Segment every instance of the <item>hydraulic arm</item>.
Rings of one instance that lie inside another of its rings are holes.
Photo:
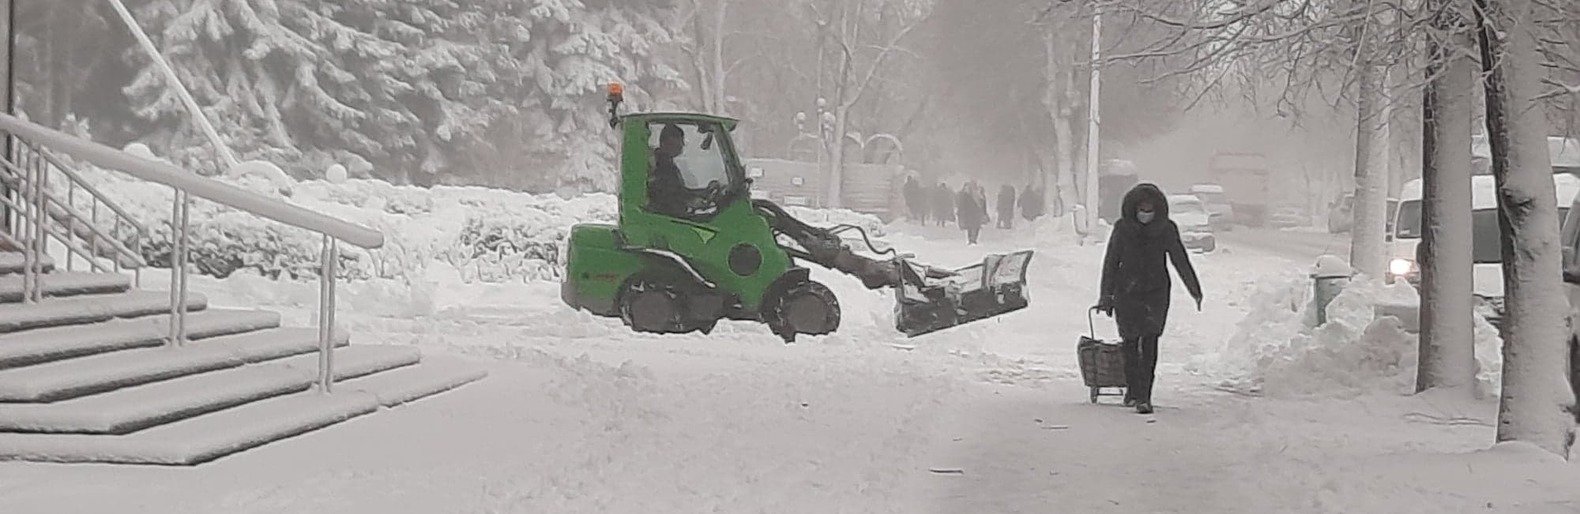
[[[893,288],[897,289],[896,324],[898,329],[910,336],[920,335],[1021,309],[1028,304],[1025,288],[1025,274],[1032,252],[1024,251],[1006,255],[990,255],[981,263],[957,270],[949,270],[913,263],[892,249],[877,250],[859,227],[844,225],[826,229],[812,226],[796,219],[782,208],[766,200],[755,200],[753,204],[775,232],[794,240],[802,249],[786,248],[791,255],[859,278],[868,289]],[[845,244],[839,233],[847,230],[861,231],[864,240],[873,253],[892,255],[889,259],[877,259],[858,254]]]

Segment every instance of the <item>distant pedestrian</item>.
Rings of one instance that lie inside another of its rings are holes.
[[[1016,198],[1016,192],[1014,186],[1005,183],[1001,188],[998,197],[997,209],[998,215],[998,227],[1004,229],[1012,229],[1014,224],[1013,220],[1015,216]]]
[[[983,210],[977,200],[977,194],[973,183],[967,182],[957,194],[956,203],[959,227],[965,231],[968,237],[968,245],[977,245],[979,235],[984,222],[982,214]]]
[[[1041,190],[1028,183],[1023,190],[1021,197],[1021,206],[1023,217],[1029,222],[1034,221],[1043,215],[1043,199]]]
[[[926,226],[930,207],[927,194],[914,175],[907,178],[903,190],[903,194],[907,209],[912,219]]]
[[[945,226],[947,223],[955,220],[955,207],[954,203],[955,199],[953,194],[946,184],[940,181],[935,187],[932,194],[932,203],[935,220],[938,226]]]

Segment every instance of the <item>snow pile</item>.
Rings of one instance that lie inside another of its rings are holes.
[[[1222,378],[1221,387],[1234,391],[1281,396],[1356,394],[1380,390],[1410,391],[1414,384],[1418,355],[1418,339],[1397,316],[1379,314],[1379,308],[1409,313],[1418,307],[1419,299],[1414,289],[1406,284],[1385,285],[1379,281],[1356,279],[1327,308],[1327,323],[1318,327],[1308,277],[1292,275],[1264,281],[1250,298],[1248,315],[1238,323],[1235,332],[1217,352],[1199,356],[1187,368],[1191,372]],[[1501,342],[1494,327],[1477,315],[1475,337],[1476,353],[1479,366],[1478,385],[1483,394],[1495,394],[1501,379]]]

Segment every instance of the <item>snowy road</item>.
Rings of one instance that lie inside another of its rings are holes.
[[[987,252],[1036,247],[1031,273],[1032,309],[911,340],[895,334],[890,324],[890,298],[837,275],[818,274],[836,290],[847,313],[840,334],[787,346],[755,324],[726,323],[712,336],[660,337],[630,334],[617,322],[565,312],[552,284],[504,287],[451,286],[436,292],[437,314],[409,319],[345,315],[359,343],[391,342],[475,357],[490,365],[490,379],[439,397],[188,469],[0,463],[0,512],[629,513],[758,512],[782,513],[1247,512],[1578,512],[1580,492],[1531,479],[1531,468],[1553,480],[1580,480],[1579,466],[1532,467],[1532,457],[1496,455],[1484,462],[1434,467],[1434,453],[1471,451],[1489,446],[1495,407],[1388,394],[1311,400],[1256,398],[1219,392],[1214,371],[1259,285],[1273,277],[1301,276],[1305,260],[1255,248],[1193,257],[1207,292],[1204,312],[1191,310],[1180,287],[1162,349],[1156,415],[1144,416],[1114,405],[1090,406],[1075,363],[1074,341],[1087,330],[1084,313],[1095,297],[1101,249],[1026,230],[985,232],[982,246],[968,248],[956,230],[928,228],[888,238],[927,263],[965,265]],[[1113,337],[1109,321],[1098,325],[1098,336]]]
[[[1349,233],[1333,234],[1322,232],[1247,228],[1240,227],[1233,231],[1217,233],[1224,246],[1233,250],[1241,248],[1251,248],[1270,253],[1309,265],[1322,255],[1330,254],[1348,257],[1350,244]]]

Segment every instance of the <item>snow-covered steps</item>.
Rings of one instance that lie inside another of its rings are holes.
[[[59,297],[92,294],[103,294],[122,293],[131,289],[132,281],[131,276],[110,273],[66,272],[59,271],[39,276],[44,290],[44,295],[48,297]],[[18,274],[0,275],[0,302],[21,302],[23,295],[23,276]]]
[[[450,390],[487,377],[487,370],[458,358],[429,356],[423,358],[421,365],[411,366],[347,381],[341,388],[368,392],[376,395],[381,406],[391,407]]]
[[[18,274],[23,271],[25,263],[25,254],[18,252],[0,252],[0,275],[13,274]],[[54,263],[52,258],[44,255],[42,264],[45,272],[53,271]]]
[[[122,434],[276,396],[308,390],[317,380],[318,360],[315,353],[252,365],[215,371],[46,404],[0,404],[0,431],[21,432]],[[416,365],[421,359],[420,351],[412,347],[363,345],[343,348],[335,352],[335,375],[337,382]],[[396,383],[408,387],[431,387],[432,379],[406,380],[397,378]]]
[[[424,359],[417,365],[408,365],[351,380],[338,381],[332,395],[310,390],[276,396],[119,435],[14,433],[0,433],[0,460],[177,465],[194,465],[307,432],[376,411],[381,405],[388,407],[448,390],[487,376],[480,367],[455,358]],[[364,347],[354,346],[335,355],[350,367],[360,359],[349,351]],[[394,347],[368,346],[382,351]]]
[[[170,318],[167,314],[130,319],[118,319],[91,324],[63,326],[0,334],[0,369],[10,368],[119,350],[164,345],[170,331]],[[195,340],[280,327],[281,318],[277,312],[255,310],[208,309],[190,313],[186,317],[188,338]]]
[[[341,391],[325,395],[314,390],[268,399],[124,435],[40,434],[0,434],[0,460],[21,460],[76,463],[85,462],[135,464],[192,465],[307,432],[376,411],[380,407],[375,395],[358,391]]]
[[[171,302],[169,292],[137,290],[122,294],[48,298],[38,303],[24,304],[0,304],[0,333],[36,328],[100,322],[116,318],[129,318],[169,312]],[[188,311],[199,311],[207,307],[207,298],[197,292],[189,292],[187,300]]]
[[[229,368],[314,351],[318,346],[317,330],[308,328],[279,328],[195,341],[179,348],[151,348],[120,351],[17,368],[0,370],[0,402],[49,402],[220,369]],[[338,345],[347,344],[345,332],[337,331],[335,340]]]

